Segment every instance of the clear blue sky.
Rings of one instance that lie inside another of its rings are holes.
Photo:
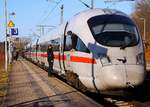
[[[15,24],[15,28],[16,26],[19,30],[19,36],[27,36],[33,32],[39,34],[38,27],[35,26],[40,25],[53,25],[55,26],[59,24],[60,22],[60,7],[63,3],[64,5],[64,21],[68,20],[71,17],[75,14],[83,10],[87,9],[84,5],[77,0],[62,0],[58,6],[56,7],[56,3],[52,1],[55,1],[53,0],[7,0],[8,14],[14,12],[17,14],[14,16],[8,15],[8,20],[11,19]],[[95,0],[94,3],[94,7],[97,8],[107,8],[107,7],[115,9],[120,10],[130,15],[134,10],[134,8],[135,2],[127,2],[109,3],[105,4],[104,1],[105,0]],[[5,22],[4,6],[4,1],[6,0],[0,0],[0,41],[4,41],[5,39],[5,37],[4,32],[5,34],[4,26]],[[84,2],[90,5],[90,1],[92,0],[81,0]],[[61,0],[54,0],[58,2]],[[55,6],[56,8],[54,9]]]

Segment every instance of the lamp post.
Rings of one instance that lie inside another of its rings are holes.
[[[7,73],[7,0],[5,0],[5,70]]]
[[[146,39],[146,34],[145,36],[146,30],[146,19],[144,18],[139,18],[144,21],[142,22],[144,23],[143,26],[144,30],[143,37],[144,43]]]

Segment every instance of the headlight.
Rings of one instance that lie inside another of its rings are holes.
[[[136,57],[137,64],[144,64],[144,53],[139,53]]]
[[[104,55],[100,57],[101,62],[103,66],[111,64],[111,60],[110,59],[107,55]]]

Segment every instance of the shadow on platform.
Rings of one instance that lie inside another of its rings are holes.
[[[65,103],[64,104],[67,102],[71,102],[71,100],[66,98],[62,99],[58,98],[60,97],[68,94],[70,94],[78,91],[70,91],[72,92],[68,92],[63,94],[59,94],[51,96],[41,97],[43,98],[36,99],[29,101],[27,101],[16,104],[8,106],[9,107],[57,107],[58,103],[59,104]],[[54,98],[55,97],[57,98]],[[51,99],[53,100],[50,100]]]

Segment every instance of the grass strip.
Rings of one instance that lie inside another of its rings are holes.
[[[7,91],[8,77],[9,74],[12,69],[12,65],[8,65],[8,71],[7,73],[4,69],[0,68],[0,107],[3,107],[4,98],[6,95]]]

